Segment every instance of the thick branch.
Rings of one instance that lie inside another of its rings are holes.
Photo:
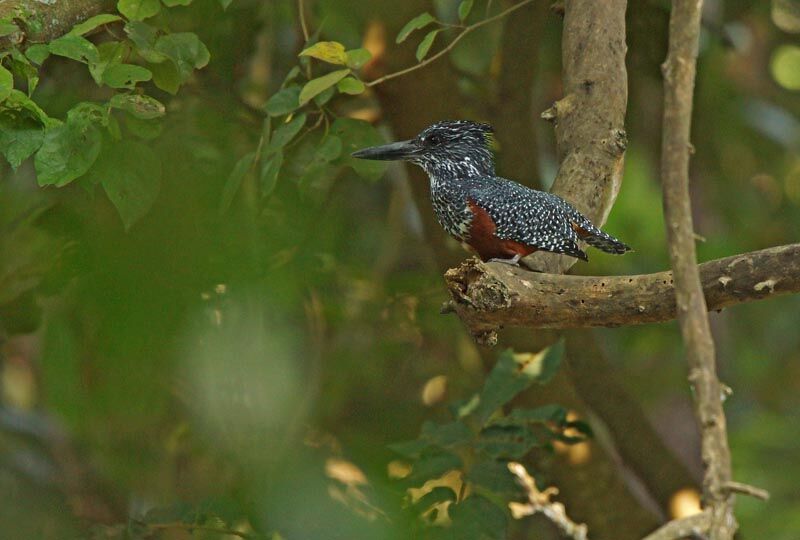
[[[537,273],[499,263],[483,263],[472,259],[447,272],[445,276],[457,313],[475,335],[506,326],[519,326],[539,328],[607,327],[668,321],[676,317],[675,290],[671,271],[642,275],[620,276],[578,276]],[[735,304],[768,298],[783,294],[800,292],[800,244],[791,244],[706,262],[698,267],[703,292],[708,310],[719,310]]]
[[[544,113],[544,117],[554,122],[558,148],[560,168],[551,191],[569,201],[597,224],[604,223],[620,189],[626,140],[624,125],[627,96],[625,0],[566,0],[562,52],[565,96]],[[573,258],[547,253],[535,253],[525,259],[525,263],[532,268],[551,273],[563,273],[575,263]]]
[[[50,41],[63,35],[70,31],[74,25],[102,12],[113,9],[114,2],[107,0],[57,0],[53,1],[31,0],[0,0],[0,20],[13,21],[21,30],[0,38],[0,51],[12,45],[25,45]]]
[[[664,199],[664,212],[671,264],[674,274],[678,319],[686,348],[690,382],[694,388],[695,410],[701,433],[701,451],[705,470],[703,482],[704,503],[710,514],[709,537],[713,540],[733,539],[737,526],[733,512],[733,497],[724,487],[731,479],[731,465],[722,400],[724,394],[716,373],[714,344],[709,325],[706,305],[697,265],[689,189],[689,166],[691,119],[700,27],[702,0],[674,0],[670,20],[668,56],[662,68],[664,76],[664,110],[661,171]]]

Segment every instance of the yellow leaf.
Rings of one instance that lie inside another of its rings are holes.
[[[340,43],[332,41],[323,41],[315,44],[303,50],[298,56],[309,56],[332,64],[343,65],[347,64],[347,57],[344,45]]]

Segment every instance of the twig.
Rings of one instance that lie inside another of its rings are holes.
[[[567,516],[563,503],[551,501],[551,497],[559,492],[556,487],[550,487],[541,492],[537,487],[534,480],[521,463],[511,462],[507,465],[509,470],[516,478],[517,482],[526,492],[528,499],[528,503],[521,503],[513,502],[509,503],[509,509],[515,519],[541,513],[552,522],[566,535],[575,540],[587,540],[588,531],[586,524],[577,524]]]
[[[674,272],[678,318],[687,353],[690,383],[694,389],[695,411],[700,428],[702,460],[705,466],[703,485],[703,499],[710,517],[708,532],[711,540],[731,540],[738,527],[733,512],[733,496],[724,486],[731,481],[731,466],[722,399],[722,388],[715,372],[715,351],[696,262],[696,252],[689,191],[689,166],[691,119],[702,6],[702,0],[674,0],[670,17],[668,56],[662,67],[664,78],[664,105],[661,172],[664,197],[664,212],[671,265]]]
[[[738,482],[733,481],[729,481],[724,484],[724,488],[731,492],[747,495],[765,501],[769,499],[770,495],[768,491],[761,488]]]
[[[305,13],[304,0],[298,0],[298,8],[300,24],[304,39],[304,43],[308,43],[310,35],[308,30],[307,23],[305,17]]]
[[[667,523],[655,531],[644,538],[643,540],[677,540],[688,537],[695,537],[708,530],[711,519],[708,511],[704,511],[687,517],[671,521]]]
[[[458,42],[464,37],[473,31],[485,25],[496,21],[508,15],[514,11],[524,6],[533,2],[535,0],[524,0],[519,3],[511,7],[496,15],[464,28],[447,46],[432,56],[413,66],[383,76],[367,83],[366,86],[370,87],[375,86],[384,82],[407,74],[424,67],[443,56],[453,49]]]

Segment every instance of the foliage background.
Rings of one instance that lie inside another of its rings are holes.
[[[39,77],[30,97],[47,115],[7,106],[0,117],[6,162],[0,168],[0,330],[3,336],[0,453],[0,528],[16,538],[63,538],[121,534],[129,519],[149,515],[157,523],[218,520],[290,539],[403,537],[418,518],[405,516],[388,525],[379,513],[400,506],[405,486],[387,475],[387,466],[402,457],[388,445],[416,437],[424,421],[447,422],[450,407],[479,391],[500,351],[478,352],[456,318],[438,314],[446,295],[439,270],[464,256],[432,224],[422,176],[398,166],[357,169],[347,155],[355,148],[412,134],[438,119],[429,113],[449,106],[454,116],[499,122],[499,171],[527,183],[547,187],[557,165],[551,128],[537,114],[560,96],[560,19],[539,2],[469,35],[443,59],[402,79],[352,95],[340,93],[306,106],[308,133],[275,148],[275,132],[285,126],[286,113],[266,105],[300,61],[297,82],[332,71],[325,63],[297,56],[305,44],[295,2],[166,2],[152,18],[120,8],[127,21],[143,18],[166,35],[197,34],[199,45],[157,61],[117,21],[87,38],[94,44],[132,42],[129,64],[150,67],[153,80],[134,70],[98,83],[73,52],[22,68],[10,55],[1,60],[23,96]],[[693,200],[701,261],[795,241],[800,229],[800,48],[796,2],[708,1],[699,65],[694,125]],[[741,498],[736,506],[743,538],[795,539],[800,528],[796,418],[800,411],[800,299],[785,297],[712,314],[722,380],[735,390],[727,405],[735,478],[770,490],[769,504]],[[631,3],[628,14],[629,72],[628,147],[624,185],[606,228],[637,249],[622,259],[596,254],[576,271],[588,274],[646,273],[667,267],[657,169],[660,134],[660,63],[665,57],[667,6],[657,1]],[[652,425],[695,476],[699,475],[697,440],[677,325],[669,324],[596,331],[620,382],[646,413]],[[366,2],[319,0],[305,6],[311,41],[330,40],[372,52],[372,60],[353,71],[366,81],[414,62],[422,31],[398,45],[393,38],[407,20],[427,10],[443,21],[458,23],[458,2]],[[84,138],[75,152],[82,155],[101,137],[99,155],[73,177],[43,175],[39,157],[17,164],[7,152],[11,130],[52,128],[82,101],[102,105],[72,113]],[[150,101],[130,115],[123,106],[108,113],[113,94],[137,96],[142,92],[164,104],[165,115]],[[535,520],[511,528],[512,537],[558,537],[546,523]],[[476,2],[469,23],[510,6]],[[134,521],[126,534],[189,535],[188,529],[138,530]],[[591,455],[603,441],[601,421],[591,419],[598,437],[579,445]],[[561,467],[584,467],[572,450],[562,450]],[[455,29],[437,34],[432,51],[452,39]],[[358,474],[345,463],[357,465],[370,484],[355,482]],[[520,98],[504,78],[522,81]],[[533,473],[549,474],[540,459]],[[526,137],[508,138],[512,126]],[[526,52],[509,60],[515,45]]]

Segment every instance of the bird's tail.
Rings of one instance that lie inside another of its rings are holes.
[[[580,238],[588,244],[607,253],[618,254],[622,254],[633,249],[618,239],[599,229],[587,221],[577,231]]]

